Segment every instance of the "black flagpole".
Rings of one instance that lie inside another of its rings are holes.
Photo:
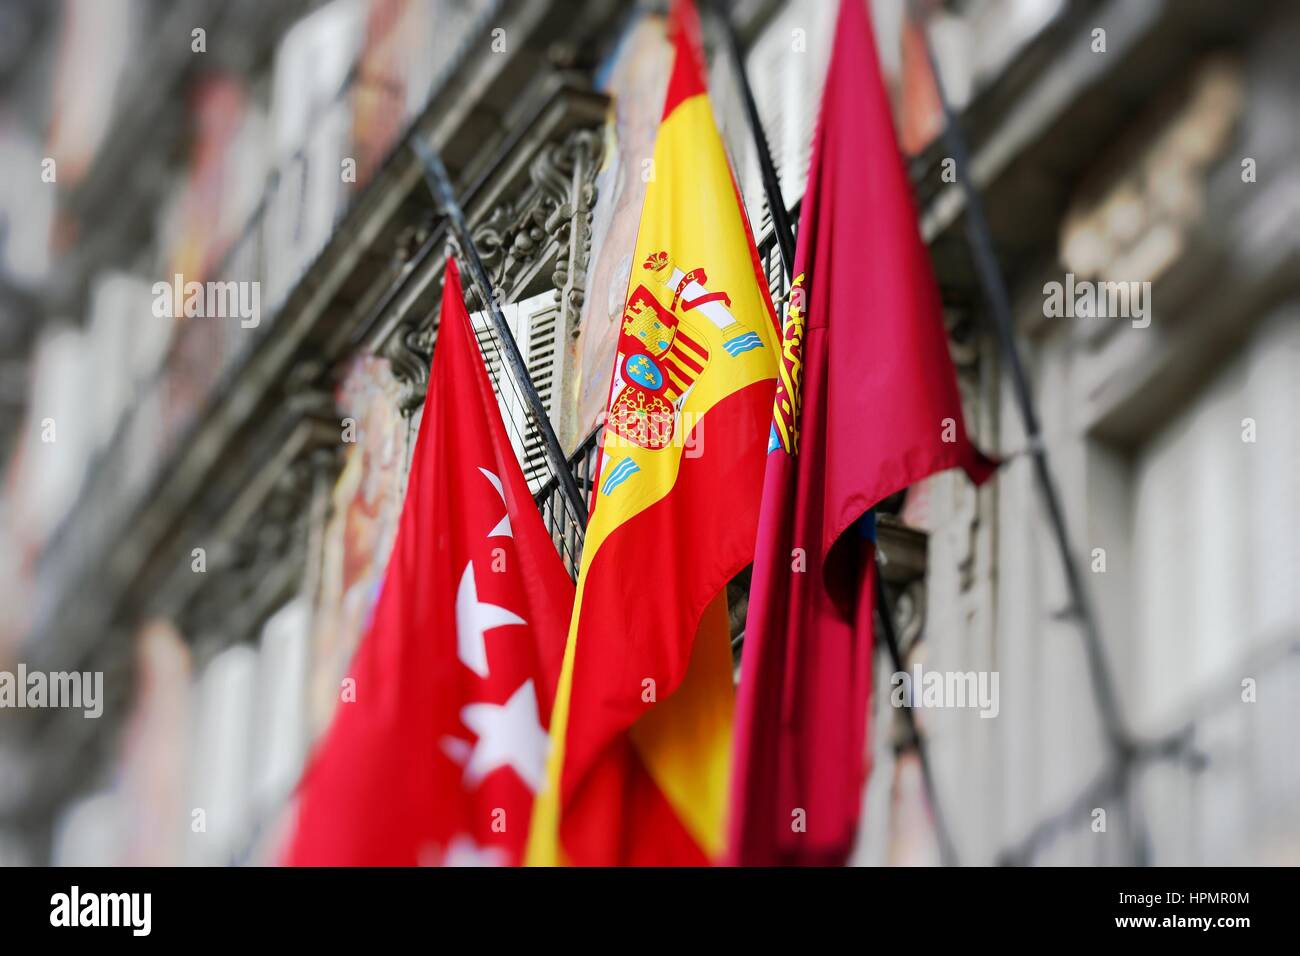
[[[793,280],[795,244],[792,224],[781,193],[769,145],[763,130],[733,23],[721,0],[714,0],[711,5],[714,18],[719,24],[758,156],[764,190],[787,283]],[[909,698],[902,708],[911,746],[916,753],[933,819],[942,862],[946,865],[958,865],[957,857],[939,803],[924,738],[921,734]],[[875,589],[881,636],[896,674],[906,670],[894,628],[893,611],[883,580],[883,561],[880,549],[875,548]]]
[[[957,117],[946,94],[929,36],[924,10],[913,0],[910,11],[920,33],[944,117],[944,138],[955,162],[957,179],[965,200],[965,227],[981,286],[991,311],[1002,354],[1010,370],[1015,398],[1022,418],[1037,485],[1044,500],[1070,596],[1070,611],[1077,616],[1082,628],[1088,665],[1107,737],[1120,755],[1131,753],[1135,746],[1122,718],[1115,687],[1106,663],[1100,629],[1072,545],[1059,493],[1051,471],[1024,365],[1016,342],[1005,281],[998,266],[991,233],[980,194],[971,179],[969,151]]]
[[[715,19],[722,24],[722,32],[749,125],[755,141],[763,186],[773,224],[774,233],[788,283],[793,280],[795,245],[793,225],[783,199],[777,174],[746,71],[737,36],[730,15],[717,2],[714,9]]]
[[[1124,720],[1115,683],[1108,668],[1099,624],[1074,552],[1056,484],[1048,464],[1046,451],[1027,376],[1016,342],[1005,281],[999,269],[981,197],[970,177],[969,149],[945,90],[928,33],[926,12],[920,0],[909,0],[909,14],[917,25],[944,116],[944,137],[955,161],[958,182],[966,203],[966,230],[980,282],[991,310],[1002,353],[1012,373],[1013,389],[1022,418],[1037,485],[1045,503],[1070,596],[1072,612],[1079,620],[1091,681],[1106,736],[1116,760],[1120,787],[1126,787],[1135,762],[1177,755],[1196,762],[1202,759],[1191,747],[1189,727],[1153,741],[1135,739]],[[1134,812],[1135,863],[1143,866],[1149,862],[1149,841],[1139,813]],[[1032,851],[1032,841],[1026,846],[1026,855]]]
[[[500,340],[507,367],[540,434],[548,461],[579,530],[585,529],[587,512],[581,493],[569,468],[545,409],[494,294],[484,266],[471,236],[463,211],[456,199],[446,170],[439,155],[428,142],[419,136],[412,136],[411,142],[432,192],[442,208],[461,251],[471,279],[485,305],[495,332]]]

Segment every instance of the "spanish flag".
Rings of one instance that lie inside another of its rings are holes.
[[[577,597],[554,709],[547,786],[535,805],[527,862],[539,865],[703,865],[716,861],[723,848],[734,696],[726,583],[752,561],[779,350],[777,320],[710,105],[698,55],[698,20],[692,3],[677,2],[670,18],[675,57],[644,205],[613,372],[594,499],[581,563]]]

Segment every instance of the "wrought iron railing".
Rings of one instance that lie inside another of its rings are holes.
[[[552,477],[539,488],[534,497],[548,531],[570,574],[576,579],[580,560],[584,534],[572,519],[556,477]],[[568,465],[589,510],[595,483],[595,470],[602,427],[598,425],[568,458]]]

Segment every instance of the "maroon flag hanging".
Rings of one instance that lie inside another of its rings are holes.
[[[979,484],[996,466],[969,443],[934,279],[897,144],[864,0],[842,0],[805,193],[770,441],[738,696],[729,844],[730,861],[745,865],[840,865],[846,861],[854,842],[867,767],[866,714],[871,675],[874,524],[870,510],[883,499],[935,472],[961,466]]]

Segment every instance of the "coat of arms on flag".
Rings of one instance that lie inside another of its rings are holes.
[[[640,282],[630,292],[624,312],[610,404],[609,424],[616,434],[638,446],[654,450],[669,445],[677,431],[682,402],[711,359],[704,332],[695,325],[696,318],[713,324],[723,334],[723,348],[732,359],[746,351],[763,348],[763,339],[733,316],[731,298],[725,290],[708,289],[709,275],[703,266],[683,271],[665,249],[648,255],[641,267],[651,273],[650,286]],[[668,306],[661,301],[661,294],[671,296]]]

